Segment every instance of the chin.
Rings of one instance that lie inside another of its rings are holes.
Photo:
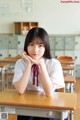
[[[39,60],[40,58],[35,57],[31,57],[35,60]]]

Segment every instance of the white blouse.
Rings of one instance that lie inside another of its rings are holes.
[[[62,88],[65,86],[64,82],[63,73],[61,65],[59,61],[53,58],[51,59],[46,59],[46,66],[48,73],[50,77],[50,81],[51,79],[52,83],[55,83],[56,85],[55,89]],[[27,63],[22,60],[24,59],[20,59],[16,62],[15,67],[14,74],[13,83],[14,85],[16,81],[20,80],[20,79],[23,74],[26,67]],[[38,86],[34,85],[33,84],[33,77],[32,72],[31,70],[30,77],[26,90],[27,89],[28,90],[43,91],[44,91],[40,80],[40,75],[39,78],[39,85]]]

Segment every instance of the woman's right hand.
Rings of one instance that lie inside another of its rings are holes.
[[[31,59],[30,61],[29,57],[25,51],[22,51],[21,54],[22,59],[26,62],[27,61],[29,63],[31,63]]]

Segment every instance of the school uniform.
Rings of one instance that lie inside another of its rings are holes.
[[[64,88],[65,84],[64,83],[63,73],[61,65],[59,61],[53,58],[49,59],[45,59],[46,68],[49,75],[50,77],[51,82],[52,80],[52,84],[55,83],[56,85],[53,92],[57,89],[62,88]],[[23,74],[25,69],[27,66],[27,61],[26,63],[23,59],[19,59],[16,63],[15,65],[15,69],[13,81],[13,84],[15,84],[15,82],[16,82],[20,79]],[[33,85],[33,72],[31,69],[30,77],[26,90],[42,91],[44,92],[44,90],[41,83],[40,76],[39,74],[38,79],[38,87],[37,85]],[[60,119],[48,118],[34,117],[22,116],[18,116],[18,119],[16,120],[37,120],[35,119],[40,120],[58,120]]]

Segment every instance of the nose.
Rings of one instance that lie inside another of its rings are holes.
[[[39,47],[36,45],[34,45],[34,49],[33,47],[34,52],[38,52],[39,51]]]

